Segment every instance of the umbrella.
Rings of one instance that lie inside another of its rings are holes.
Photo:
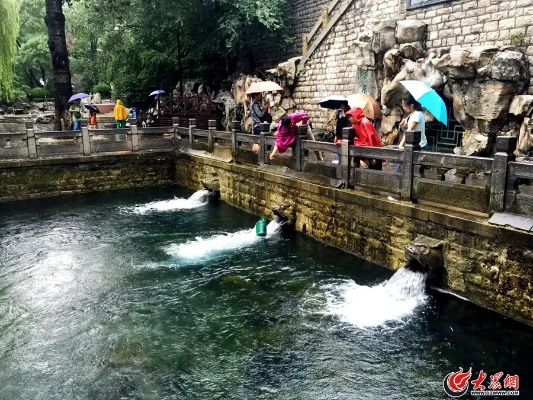
[[[75,101],[76,100],[81,99],[87,98],[91,96],[85,93],[78,93],[76,94],[71,96],[68,101],[70,103]]]
[[[348,104],[348,100],[343,96],[339,95],[330,95],[321,100],[319,103],[321,107],[331,109],[339,109],[342,103]]]
[[[253,82],[247,90],[246,89],[246,94],[257,93],[259,93],[271,91],[279,91],[283,90],[278,84],[272,81],[263,81],[259,82]]]
[[[157,95],[162,94],[164,94],[167,93],[163,90],[155,90],[151,92],[149,96]]]
[[[100,111],[97,106],[96,106],[92,104],[85,104],[85,108],[86,108],[93,111],[97,113],[100,113]]]
[[[399,81],[413,96],[415,100],[419,102],[429,112],[438,120],[447,126],[447,111],[443,100],[435,90],[431,88],[428,84],[422,81],[412,80]]]
[[[351,108],[357,107],[362,109],[365,117],[372,119],[377,119],[381,118],[381,107],[377,101],[369,95],[363,94],[354,94],[346,97]]]

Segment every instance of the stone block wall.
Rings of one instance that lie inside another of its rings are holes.
[[[529,60],[531,77],[528,94],[533,94],[533,2],[529,0],[463,0],[406,11],[405,18],[414,19],[424,22],[428,25],[428,35],[426,43],[428,50],[437,50],[457,46],[473,47],[481,45],[504,46],[516,46],[524,51]]]
[[[177,183],[196,189],[201,189],[200,180],[218,179],[222,200],[257,215],[269,215],[273,219],[272,207],[284,201],[292,203],[295,209],[296,229],[316,239],[355,254],[365,259],[386,267],[395,269],[403,266],[406,261],[404,250],[406,245],[419,236],[435,239],[444,243],[443,258],[447,288],[479,304],[533,325],[533,252],[527,250],[533,234],[488,225],[487,221],[473,215],[460,216],[428,209],[405,202],[390,201],[381,197],[359,192],[341,190],[300,181],[293,178],[273,174],[250,167],[217,161],[184,154],[179,154],[176,172]]]
[[[113,155],[32,160],[0,163],[0,202],[52,197],[80,193],[86,193],[140,187],[144,187],[173,184],[175,180],[175,158],[171,152],[124,155]]]
[[[315,24],[319,19],[322,13],[322,9],[330,4],[332,0],[292,0],[287,2],[287,11],[291,18],[292,23],[290,27],[290,33],[293,38],[291,45],[284,49],[275,44],[269,44],[263,48],[261,52],[256,55],[258,66],[263,67],[271,67],[290,58],[300,56],[302,52],[302,37],[310,32]]]
[[[384,70],[382,59],[376,54],[372,56],[372,37],[377,25],[388,20],[412,19],[421,21],[427,24],[426,50],[440,54],[454,46],[474,47],[484,45],[499,46],[515,46],[528,57],[531,78],[526,94],[533,94],[533,2],[529,0],[458,0],[410,10],[406,10],[405,0],[389,0],[381,2],[371,2],[359,0],[352,4],[306,63],[305,72],[298,81],[293,97],[297,104],[297,108],[308,112],[316,128],[326,129],[329,114],[317,104],[319,99],[331,94],[347,95],[360,92],[364,85],[369,94],[378,98],[380,94],[378,85],[372,83],[372,79],[380,81],[380,70]],[[367,71],[369,80],[365,81],[362,71]]]

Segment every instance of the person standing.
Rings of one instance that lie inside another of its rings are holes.
[[[425,133],[425,119],[421,104],[415,100],[413,96],[408,92],[402,99],[402,109],[409,114],[399,123],[403,131],[421,131],[421,136],[420,143],[421,151],[427,151],[429,147]],[[405,133],[398,147],[403,148],[405,144]]]
[[[402,99],[402,108],[408,114],[400,123],[400,127],[404,133],[404,135],[399,145],[400,150],[404,148],[406,139],[405,132],[408,131],[421,131],[420,146],[420,151],[427,151],[429,148],[425,132],[425,119],[421,104],[415,100],[413,96],[408,92]],[[397,173],[401,172],[401,164],[397,164]]]
[[[72,122],[72,129],[75,130],[81,130],[81,123],[83,110],[80,99],[76,99],[70,106],[69,108],[69,112],[71,116]]]
[[[252,101],[250,107],[250,112],[252,119],[253,124],[252,129],[253,134],[258,135],[261,133],[261,123],[265,121],[268,122],[269,120],[272,121],[270,113],[270,104],[268,101],[264,109],[261,105],[262,93],[252,93],[250,94]]]
[[[340,109],[336,111],[336,127],[334,143],[339,146],[342,142],[342,134],[343,128],[350,126],[350,123],[345,112],[349,110],[349,106],[347,101],[340,103]],[[332,163],[337,164],[339,163],[339,155],[335,154],[333,158]]]
[[[119,128],[126,128],[127,111],[125,107],[122,104],[121,100],[117,100],[116,106],[114,108],[114,116],[116,123],[116,127]]]
[[[365,146],[384,147],[371,121],[363,115],[363,110],[359,107],[355,107],[346,112],[346,114],[350,122],[351,122],[356,134],[354,141],[354,145]],[[379,159],[364,159],[363,162],[368,165],[368,169],[382,170],[382,164],[383,160]]]

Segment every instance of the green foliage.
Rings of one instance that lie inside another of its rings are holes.
[[[7,101],[12,100],[14,96],[13,85],[13,64],[16,54],[16,40],[19,30],[19,22],[18,5],[16,0],[2,0],[0,3],[0,99]]]
[[[91,90],[92,93],[100,93],[102,97],[108,98],[111,97],[111,88],[109,84],[103,83],[99,83],[95,85],[94,85]]]
[[[35,99],[53,98],[53,94],[44,88],[36,87],[37,88],[32,88],[29,92],[28,96],[31,100],[35,101],[39,101]]]
[[[253,0],[150,0],[78,0],[66,9],[68,36],[73,38],[70,53],[71,68],[79,89],[87,91],[99,82],[109,82],[113,89],[113,96],[131,105],[149,101],[148,94],[153,89],[173,90],[179,80],[200,80],[215,88],[223,84],[226,77],[236,71],[236,66],[249,62],[248,73],[255,69],[253,54],[260,54],[263,43],[268,41],[282,45],[289,43],[285,0],[270,0],[264,3]]]

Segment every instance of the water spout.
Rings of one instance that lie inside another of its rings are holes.
[[[352,281],[348,282],[336,287],[330,286],[327,293],[328,309],[327,313],[338,316],[342,321],[361,328],[365,328],[381,326],[391,322],[404,322],[406,318],[414,312],[415,308],[424,303],[427,298],[425,291],[426,274],[410,270],[406,268],[401,268],[387,281],[372,287],[360,285]]]

